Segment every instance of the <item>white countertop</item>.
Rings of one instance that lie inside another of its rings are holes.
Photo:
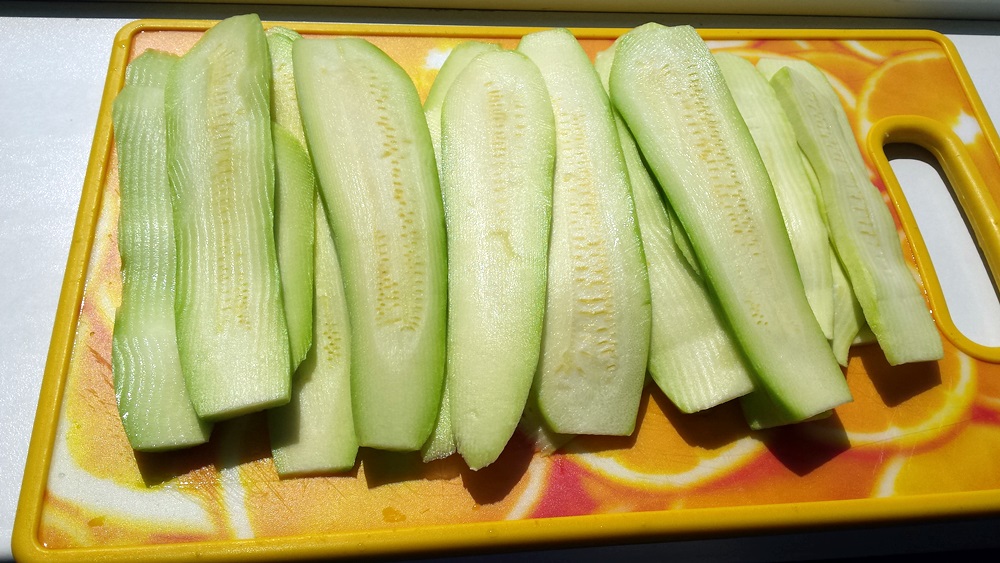
[[[328,21],[388,21],[422,23],[499,23],[565,26],[629,26],[653,19],[667,23],[690,23],[702,27],[898,27],[935,29],[946,33],[955,42],[993,120],[1000,121],[1000,22],[971,22],[936,20],[896,20],[727,16],[654,16],[639,14],[494,13],[400,10],[182,5],[109,4],[90,6],[62,3],[48,12],[45,4],[0,3],[0,218],[0,382],[0,520],[0,559],[10,558],[10,537],[27,448],[57,303],[112,44],[116,32],[129,21],[143,17],[212,18],[255,10],[265,19]],[[39,17],[50,13],[61,17]]]

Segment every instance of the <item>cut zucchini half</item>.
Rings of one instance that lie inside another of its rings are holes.
[[[552,101],[556,134],[556,159],[553,192],[553,217],[548,270],[548,289],[541,357],[534,385],[541,413],[555,432],[567,434],[629,435],[634,429],[645,376],[650,334],[650,290],[629,181],[609,100],[587,55],[569,30],[555,29],[525,35],[517,48],[539,67]]]
[[[293,47],[296,87],[303,123],[343,273],[351,323],[352,393],[356,432],[361,446],[403,451],[420,449],[430,434],[438,414],[444,376],[447,300],[447,275],[444,219],[434,154],[419,98],[411,79],[401,67],[375,46],[359,38],[301,39]]]
[[[649,173],[628,128],[615,110],[615,119],[626,164],[629,174],[648,272],[651,295],[652,320],[648,372],[656,384],[681,411],[689,413],[703,410],[749,393],[753,388],[751,376],[739,345],[725,327],[725,319],[699,274],[692,269],[675,242],[667,208],[659,188]],[[614,55],[614,47],[597,54],[595,65],[606,89]]]
[[[122,302],[116,312],[112,340],[112,374],[118,409],[129,443],[135,450],[150,451],[181,448],[205,443],[212,426],[198,418],[186,387],[177,346],[174,305],[176,257],[170,188],[166,168],[166,130],[163,87],[170,69],[178,57],[148,51],[129,64],[127,76],[143,78],[125,86],[115,99],[112,114],[119,169],[120,214],[118,228],[118,246],[122,264]]]
[[[209,419],[223,419],[288,403],[291,377],[288,340],[274,240],[274,173],[269,96],[271,80],[270,60],[264,32],[256,15],[232,17],[213,26],[175,66],[166,87],[167,143],[168,169],[174,196],[174,217],[177,248],[177,332],[180,355],[192,400],[199,416]]]
[[[826,339],[809,306],[775,196],[761,158],[707,46],[691,26],[666,27],[649,23],[624,35],[619,41],[610,79],[612,97],[687,233],[705,278],[719,302],[756,376],[757,391],[763,391],[789,421],[804,420],[852,399],[845,381]]]
[[[448,238],[449,292],[446,376],[450,393],[451,420],[457,449],[471,469],[480,469],[496,460],[514,432],[523,411],[538,363],[544,315],[555,152],[555,136],[552,107],[544,81],[535,64],[520,52],[498,50],[476,56],[449,88],[442,110],[442,189]]]
[[[834,246],[871,330],[875,335],[890,365],[941,359],[943,355],[942,342],[922,292],[904,258],[895,222],[879,190],[873,185],[844,111],[830,85],[787,66],[773,75],[771,82],[796,131],[799,143],[816,173]]]

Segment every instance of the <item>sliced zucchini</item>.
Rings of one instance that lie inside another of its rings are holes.
[[[758,152],[708,48],[694,29],[688,26],[667,27],[650,23],[625,34],[619,41],[609,83],[613,99],[691,241],[696,257],[755,373],[757,385],[789,420],[803,420],[851,400],[848,387],[827,341],[808,304],[774,192]]]
[[[831,345],[839,364],[846,367],[849,357],[849,351],[860,331],[861,327],[865,325],[864,314],[851,286],[841,265],[835,254],[831,254],[831,262],[833,274],[834,306],[834,333]]]
[[[826,226],[806,171],[803,166],[794,131],[773,89],[765,78],[749,61],[730,53],[717,53],[715,57],[737,106],[759,151],[775,192],[809,304],[827,338],[833,339],[833,274],[831,268],[831,249]]]
[[[291,366],[293,373],[304,359],[312,344],[313,330],[313,296],[315,216],[317,194],[312,164],[305,143],[295,90],[292,55],[292,44],[300,38],[296,32],[280,27],[268,29],[267,38],[272,64],[272,133],[275,155],[275,203],[274,216],[277,259],[281,276],[282,295],[288,332]]]
[[[272,88],[271,92],[272,120],[282,126],[297,140],[306,147],[306,141],[301,119],[295,87],[294,68],[292,52],[294,43],[302,38],[297,32],[281,26],[276,26],[267,30],[266,34],[272,65]]]
[[[212,27],[176,65],[166,86],[167,144],[168,170],[173,193],[175,231],[177,247],[177,334],[181,360],[191,397],[199,416],[209,419],[226,418],[287,403],[290,389],[289,348],[274,241],[274,176],[269,97],[271,72],[266,40],[259,20],[254,14],[227,19]]]
[[[441,168],[441,112],[444,101],[453,82],[472,60],[482,53],[500,50],[497,44],[474,41],[466,41],[454,47],[437,74],[424,102],[423,107],[438,166],[439,176],[443,176]]]
[[[273,458],[278,474],[284,476],[334,473],[350,470],[355,464],[358,448],[354,427],[350,387],[350,327],[342,277],[331,233],[322,209],[317,207],[314,212],[316,265],[315,286],[314,345],[295,374],[290,403],[268,411],[268,418]]]
[[[895,223],[879,191],[871,182],[863,159],[844,111],[830,85],[787,66],[774,74],[771,82],[796,131],[799,143],[816,173],[834,246],[869,325],[891,365],[940,359],[943,355],[941,339],[921,290],[904,259]]]
[[[648,372],[657,385],[681,411],[690,413],[706,409],[750,392],[753,388],[751,376],[739,346],[725,327],[725,319],[699,274],[692,269],[674,240],[670,218],[659,188],[649,173],[628,128],[615,110],[614,115],[629,176],[647,265],[651,295],[652,320]],[[597,54],[595,65],[606,89],[614,55],[613,47]]]
[[[525,407],[518,425],[518,429],[521,433],[533,446],[534,450],[543,456],[547,456],[552,454],[572,440],[576,436],[571,434],[561,434],[553,431],[541,414],[537,401],[537,396],[532,394],[528,398]]]
[[[542,415],[556,433],[628,435],[633,431],[644,382],[650,335],[650,289],[626,168],[608,98],[587,55],[571,33],[562,28],[525,35],[517,48],[538,65],[552,101],[556,134],[556,156],[548,276],[548,291],[542,343],[542,355],[534,385]]]
[[[176,257],[170,188],[166,168],[166,130],[163,87],[169,70],[178,57],[147,51],[128,66],[127,76],[143,78],[126,86],[115,99],[112,114],[119,167],[120,215],[118,229],[118,243],[122,264],[122,302],[116,312],[112,341],[112,373],[117,404],[127,438],[133,449],[147,451],[181,448],[207,442],[212,425],[197,418],[186,387],[177,346],[174,305]]]
[[[449,292],[446,376],[450,393],[451,420],[457,449],[473,471],[490,464],[499,456],[516,428],[528,396],[540,352],[545,304],[549,238],[551,222],[555,136],[552,108],[543,78],[535,64],[520,52],[498,50],[482,54],[472,60],[451,85],[442,109],[442,188],[448,238]]]
[[[131,61],[126,68],[125,81],[125,86],[149,86],[164,90],[170,73],[179,57],[175,55],[154,49],[148,49]]]
[[[498,50],[499,46],[494,44],[469,41],[460,44],[453,49],[439,71],[424,102],[424,111],[438,167],[439,178],[443,176],[441,165],[441,110],[448,91],[456,78],[472,59],[484,52]],[[421,449],[422,459],[426,462],[447,457],[456,452],[455,440],[451,422],[450,385],[446,376],[443,387],[441,404],[434,428],[428,440]]]
[[[417,450],[425,443],[435,423],[441,399],[445,357],[447,297],[446,245],[443,213],[434,154],[417,91],[407,73],[375,46],[359,38],[299,39],[293,48],[297,92],[303,123],[344,277],[351,325],[352,391],[355,426],[360,445],[391,450]]]

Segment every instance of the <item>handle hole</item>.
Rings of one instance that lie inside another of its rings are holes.
[[[991,279],[982,251],[976,243],[967,219],[956,199],[950,182],[934,155],[919,145],[907,143],[892,143],[884,145],[884,150],[922,235],[936,272],[953,322],[960,332],[978,345],[1000,347],[1000,294],[996,280]]]

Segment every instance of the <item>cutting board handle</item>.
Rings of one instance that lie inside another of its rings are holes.
[[[885,153],[884,145],[902,143],[920,146],[932,154],[944,172],[982,254],[994,283],[1000,283],[1000,210],[963,141],[945,124],[923,116],[903,115],[884,118],[873,125],[868,134],[868,152],[894,204],[905,233],[911,244],[917,266],[925,283],[925,287],[940,328],[957,347],[972,356],[993,363],[1000,363],[1000,347],[991,347],[974,342],[960,332],[950,316],[941,286],[933,267],[930,256],[902,189]]]

